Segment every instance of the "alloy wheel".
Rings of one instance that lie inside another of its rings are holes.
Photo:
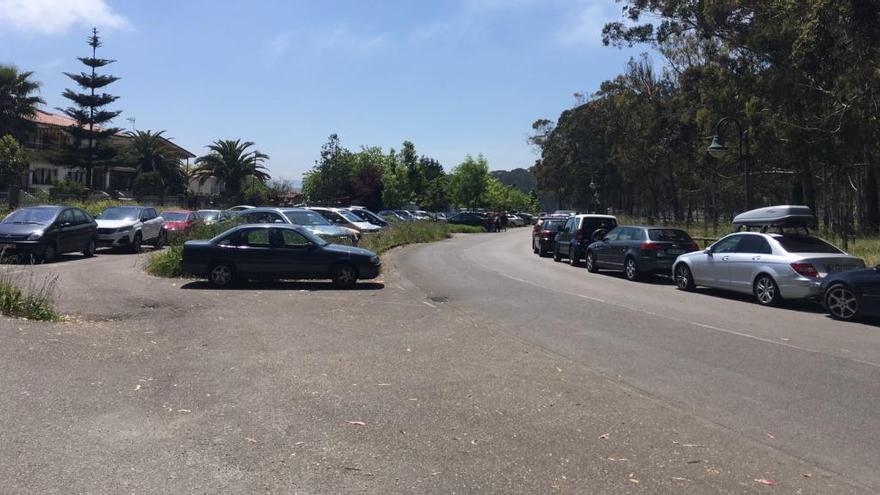
[[[625,274],[628,280],[635,280],[638,276],[638,268],[635,261],[631,258],[626,260],[625,269]]]
[[[595,272],[596,270],[594,258],[594,254],[592,252],[588,252],[586,256],[586,260],[585,262],[587,271],[590,272]]]
[[[213,285],[220,287],[228,286],[231,282],[233,278],[233,273],[231,268],[226,265],[217,265],[211,269],[210,280]]]
[[[854,318],[858,315],[859,307],[858,300],[852,290],[842,285],[837,285],[830,288],[826,294],[825,299],[825,303],[828,310],[834,318],[842,320],[849,320]]]
[[[764,305],[771,305],[776,302],[778,291],[775,282],[768,276],[762,276],[757,281],[755,285],[755,295],[760,303]]]
[[[685,264],[681,264],[676,268],[675,275],[675,280],[677,287],[681,290],[691,290],[694,286],[690,270]]]

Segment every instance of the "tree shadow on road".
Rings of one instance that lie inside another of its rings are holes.
[[[218,291],[218,290],[231,291],[336,291],[340,292],[359,291],[381,290],[385,288],[384,284],[380,282],[360,282],[350,289],[340,289],[334,286],[331,282],[311,281],[264,281],[240,282],[231,287],[224,289],[218,289],[214,287],[207,281],[194,281],[182,285],[180,289],[189,290]]]

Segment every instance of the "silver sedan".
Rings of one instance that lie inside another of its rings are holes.
[[[727,290],[754,295],[760,304],[769,306],[778,304],[784,299],[802,299],[820,296],[822,279],[829,274],[863,268],[865,263],[859,258],[851,256],[821,239],[804,234],[743,232],[729,235],[718,241],[708,249],[679,256],[673,266],[673,276],[679,289],[691,290],[698,286]]]

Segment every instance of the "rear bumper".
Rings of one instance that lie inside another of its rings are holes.
[[[675,262],[675,258],[662,258],[644,257],[638,260],[638,266],[640,271],[646,273],[656,273],[666,275],[671,274],[673,266]]]
[[[781,295],[785,299],[807,299],[818,298],[822,292],[822,284],[820,280],[802,277],[786,279],[776,281]]]

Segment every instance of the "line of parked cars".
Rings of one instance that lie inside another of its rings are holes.
[[[566,259],[573,266],[584,265],[591,274],[603,270],[622,272],[628,280],[635,281],[650,275],[668,275],[680,290],[691,291],[700,286],[753,295],[760,305],[777,306],[784,300],[811,299],[820,301],[834,319],[853,320],[865,316],[880,316],[880,267],[866,268],[863,260],[848,254],[828,242],[810,234],[809,228],[817,222],[810,208],[800,206],[776,206],[749,211],[737,216],[732,223],[739,230],[718,240],[706,249],[701,249],[688,233],[681,229],[640,225],[619,225],[616,217],[565,212],[540,217],[534,225],[531,240],[533,252],[542,257],[552,255],[556,262]]]

